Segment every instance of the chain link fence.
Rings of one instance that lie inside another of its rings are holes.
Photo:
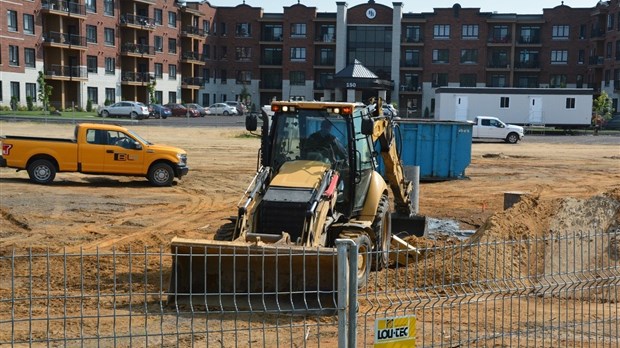
[[[357,279],[346,282],[346,272],[339,273],[338,311],[327,315],[307,315],[308,310],[280,310],[265,306],[255,309],[229,310],[215,302],[192,301],[184,304],[169,300],[169,289],[174,255],[163,248],[129,247],[110,250],[80,250],[14,249],[0,252],[0,346],[167,346],[263,347],[372,346],[376,341],[376,321],[385,318],[407,316],[416,318],[415,335],[416,345],[429,347],[550,346],[619,347],[620,229],[603,232],[563,235],[555,234],[539,239],[513,239],[505,241],[468,240],[440,246],[420,248],[417,253],[392,252],[392,260],[401,259],[390,267],[370,274],[357,291],[350,291]],[[348,257],[338,257],[339,269],[346,270],[349,261],[356,259],[356,249]],[[252,293],[266,303],[267,294]],[[335,271],[318,269],[313,272]],[[304,295],[317,296],[310,291]]]

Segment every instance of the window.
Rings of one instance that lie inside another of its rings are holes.
[[[115,58],[110,57],[106,57],[105,60],[105,74],[112,75],[116,74],[115,73],[116,64],[115,63]]]
[[[96,87],[87,87],[87,97],[92,103],[93,104],[98,104],[98,88]]]
[[[114,29],[110,28],[104,28],[104,41],[106,45],[112,45],[112,47],[115,43],[115,34]]]
[[[450,38],[450,25],[434,25],[433,33],[433,37],[436,39],[446,39]]]
[[[489,87],[507,87],[508,85],[507,83],[508,79],[506,75],[502,74],[495,74],[491,75],[490,80]]]
[[[97,73],[98,65],[98,57],[96,56],[88,55],[87,58],[87,72],[90,73]]]
[[[317,56],[318,64],[318,65],[331,66],[335,65],[335,56],[334,49],[332,48],[320,48],[317,53],[318,57]]]
[[[585,50],[582,49],[578,51],[578,64],[584,64],[585,60]]]
[[[251,71],[237,71],[236,82],[236,84],[250,84],[252,76]]]
[[[540,27],[535,27],[525,26],[520,29],[520,35],[519,42],[522,43],[540,43]]]
[[[490,41],[496,43],[507,43],[511,40],[510,39],[509,33],[507,25],[497,25],[493,26],[490,33],[491,37],[490,36]]]
[[[251,60],[251,48],[249,47],[237,47],[236,50],[236,60],[241,61],[246,61]]]
[[[154,21],[155,25],[162,25],[163,23],[163,13],[162,9],[154,9]]]
[[[8,31],[15,32],[19,31],[18,30],[17,13],[16,11],[8,10],[7,13],[7,21]]]
[[[282,25],[278,24],[265,24],[262,28],[261,33],[262,31],[261,38],[264,41],[282,41],[283,35],[283,29]]]
[[[567,64],[568,60],[568,51],[566,50],[552,50],[551,53],[551,64]]]
[[[85,3],[86,10],[87,12],[96,13],[97,11],[96,4],[96,0],[86,0]]]
[[[404,66],[407,67],[420,67],[420,51],[418,50],[405,50],[405,57]]]
[[[163,52],[163,37],[161,36],[154,36],[154,50],[157,52]]]
[[[613,29],[614,27],[614,21],[615,17],[614,14],[608,14],[607,17],[607,29],[608,31]]]
[[[28,67],[35,68],[35,49],[31,48],[24,48],[24,56],[25,66]]]
[[[567,25],[554,25],[552,28],[552,39],[568,39],[569,37],[569,26]]]
[[[177,40],[172,38],[170,38],[168,40],[168,44],[169,50],[168,52],[172,54],[176,54],[177,52]]]
[[[25,84],[26,90],[26,98],[30,97],[34,103],[37,99],[37,84],[35,83],[27,83]]]
[[[14,66],[19,66],[19,46],[9,45],[9,65]]]
[[[566,100],[566,109],[575,109],[575,98],[569,97],[567,97]]]
[[[115,9],[114,6],[114,0],[104,0],[104,13],[105,15],[114,16]]]
[[[304,23],[294,23],[292,24],[291,25],[291,37],[305,37],[306,35],[306,24]]]
[[[23,21],[24,33],[34,35],[35,33],[34,20],[34,16],[30,14],[24,14],[23,17]]]
[[[154,72],[155,78],[161,79],[162,77],[163,79],[163,64],[161,63],[154,63]]]
[[[476,74],[460,74],[459,78],[460,86],[461,87],[476,87],[477,79],[477,78]]]
[[[432,63],[437,64],[445,64],[449,62],[449,50],[447,49],[434,49],[432,53]]]
[[[169,79],[172,80],[176,80],[177,78],[177,66],[174,64],[170,64],[169,67]]]
[[[15,97],[18,100],[16,101],[21,101],[20,90],[20,84],[19,82],[11,81],[10,84],[11,98]]]
[[[97,27],[92,25],[86,25],[86,39],[88,43],[97,43]]]
[[[500,97],[500,108],[509,108],[510,102],[510,98],[508,97]]]
[[[113,88],[106,88],[105,91],[105,97],[106,101],[108,101],[112,103],[114,103],[116,98],[115,97],[115,89]]]
[[[478,39],[479,28],[478,25],[463,25],[462,28],[462,38],[465,39]]]
[[[163,103],[163,91],[155,91],[155,99],[157,104],[159,104]]]
[[[421,42],[422,40],[421,31],[421,27],[416,25],[417,26],[406,26],[405,29],[405,38],[406,42]]]
[[[447,86],[448,84],[448,74],[446,73],[433,73],[432,76],[432,83],[433,87]]]
[[[220,72],[220,80],[221,84],[226,84],[227,82],[227,71],[224,69],[223,68]]]
[[[476,49],[461,49],[460,63],[469,64],[474,64],[478,63],[478,50]]]
[[[250,37],[251,35],[251,27],[250,23],[237,23],[236,28],[235,35],[238,37]]]
[[[227,29],[226,24],[225,22],[221,22],[220,25],[221,30],[220,31],[220,35],[224,37],[227,35]]]
[[[305,72],[303,71],[291,71],[289,74],[290,85],[305,85]]]
[[[291,60],[305,60],[306,58],[306,48],[304,47],[292,47],[291,50]]]
[[[203,20],[203,30],[205,34],[209,34],[210,30],[210,21],[208,20]]]
[[[553,88],[565,88],[566,84],[567,76],[563,74],[558,74],[556,75],[551,75],[550,78],[550,87]]]
[[[170,11],[169,10],[168,17],[168,26],[176,28],[177,26],[177,21],[176,12]]]
[[[616,61],[620,60],[620,40],[616,40],[615,45],[615,59]]]
[[[176,103],[177,101],[177,96],[176,92],[169,92],[168,98],[168,102],[171,103]]]

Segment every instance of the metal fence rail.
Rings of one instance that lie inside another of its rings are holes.
[[[349,324],[358,346],[370,346],[375,342],[374,327],[376,319],[397,316],[417,316],[416,342],[418,346],[552,346],[619,347],[620,229],[598,233],[559,235],[534,240],[484,241],[467,241],[446,246],[425,248],[406,262],[371,274],[357,292],[356,316],[344,322]],[[0,345],[16,345],[187,346],[195,344],[220,347],[249,346],[331,347],[339,344],[338,315],[311,316],[289,311],[265,310],[243,311],[226,310],[211,303],[172,304],[167,302],[173,256],[162,249],[135,248],[127,247],[121,250],[65,251],[30,249],[0,251]]]

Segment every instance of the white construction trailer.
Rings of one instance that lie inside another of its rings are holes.
[[[500,88],[478,87],[441,87],[436,90],[436,97],[435,120],[461,121],[472,120],[477,116],[492,116],[497,117],[506,123],[527,126],[541,126],[561,128],[579,128],[588,127],[591,123],[593,96],[593,89],[559,88]]]

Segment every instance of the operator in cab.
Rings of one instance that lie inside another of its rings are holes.
[[[309,154],[319,153],[321,158],[315,158],[318,160],[327,159],[331,162],[339,160],[346,160],[347,156],[347,151],[338,138],[331,133],[333,126],[331,120],[326,119],[321,122],[321,127],[319,131],[315,132],[308,137],[306,145]]]

